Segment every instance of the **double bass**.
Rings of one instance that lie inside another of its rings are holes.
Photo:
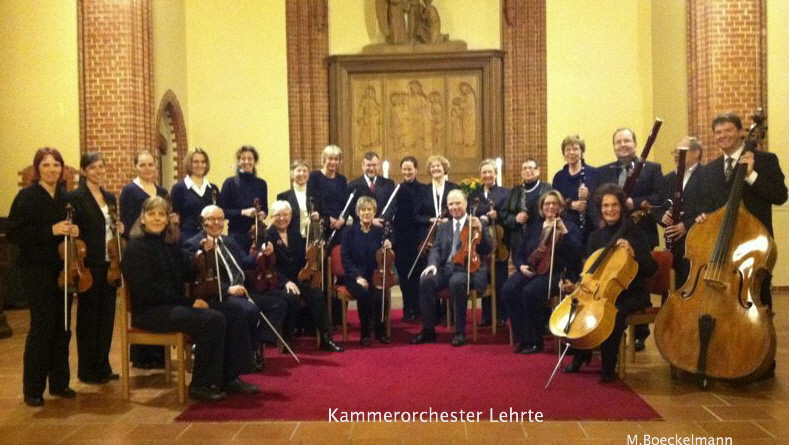
[[[686,257],[690,263],[689,277],[681,288],[671,293],[658,314],[655,325],[655,342],[662,356],[676,368],[695,374],[702,389],[708,385],[708,378],[733,379],[757,377],[768,371],[774,362],[776,347],[776,337],[771,307],[763,303],[760,293],[763,279],[770,274],[775,263],[777,252],[776,244],[766,227],[744,207],[742,198],[747,166],[738,163],[733,170],[731,187],[726,205],[707,215],[706,221],[694,224],[686,238]],[[764,132],[764,116],[757,113],[753,116],[754,124],[750,127],[743,152],[755,150]]]

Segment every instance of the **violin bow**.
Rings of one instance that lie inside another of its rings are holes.
[[[278,339],[293,357],[298,364],[300,361],[289,345],[283,338],[267,317],[265,315],[262,310],[259,310],[259,314],[269,327],[274,333]],[[250,303],[255,304],[249,295],[245,287],[243,287],[245,296]]]
[[[221,275],[219,267],[219,237],[213,237],[214,249],[215,266],[216,274],[216,278],[218,290],[219,301],[223,303],[223,298],[221,290]]]
[[[419,250],[417,255],[410,269],[407,279],[411,279],[410,278],[427,244],[427,242],[434,231],[440,219],[446,215],[447,211],[445,208],[436,218],[436,219],[431,226],[424,241],[422,243]]]
[[[472,206],[468,219],[469,228],[468,239],[467,266],[467,296],[470,292],[470,285],[471,277],[470,277],[472,246],[473,231],[472,226],[472,218],[476,212],[480,202],[479,198],[475,198],[474,204]],[[481,220],[480,225],[481,227]]]
[[[340,214],[338,219],[345,219],[347,216],[347,212],[350,205],[356,193],[356,189],[352,189],[352,190],[342,211]],[[327,244],[331,245],[331,243],[337,232],[337,229],[334,229],[327,240]]]
[[[112,203],[109,208],[113,225],[112,229],[113,228],[117,244],[118,250],[118,257],[119,263],[122,259],[122,250],[121,237],[118,231],[117,223],[118,219],[117,207]],[[121,282],[120,287],[123,288],[125,286],[123,274],[121,272]]]
[[[68,308],[68,289],[69,277],[68,262],[69,248],[71,235],[68,232],[64,237],[64,286],[63,284],[64,292],[64,330],[69,331],[68,323],[69,325]],[[73,216],[73,206],[67,203],[66,207],[67,217],[67,221],[71,223]]]

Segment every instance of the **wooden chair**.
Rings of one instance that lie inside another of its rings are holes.
[[[122,323],[121,332],[122,368],[121,379],[123,397],[126,402],[130,399],[130,363],[129,348],[132,344],[155,345],[165,346],[165,374],[166,382],[170,384],[172,367],[169,347],[175,347],[177,356],[177,386],[179,403],[183,404],[186,400],[186,373],[187,363],[191,362],[191,338],[186,334],[182,332],[155,333],[132,327],[130,318],[131,310],[131,302],[128,287],[124,286],[120,289],[122,293],[121,304]]]
[[[471,302],[472,314],[472,339],[475,343],[478,339],[477,312],[477,300],[484,298],[491,298],[491,320],[492,318],[491,326],[493,336],[497,335],[497,293],[495,287],[495,279],[496,275],[495,266],[495,259],[492,254],[485,257],[482,261],[488,261],[490,273],[490,278],[489,283],[485,292],[481,294],[471,285],[468,298]],[[452,326],[451,294],[448,288],[444,288],[439,291],[438,298],[447,301],[447,312],[446,316],[447,328]]]
[[[342,318],[343,342],[347,342],[348,332],[347,307],[349,302],[355,299],[345,286],[337,283],[344,277],[345,273],[342,263],[341,256],[341,245],[335,245],[332,249],[330,254],[329,281],[331,291],[330,292],[340,300],[342,304]],[[391,338],[391,293],[388,289],[384,298],[386,318],[386,335]]]
[[[620,344],[618,361],[619,367],[619,377],[624,378],[626,374],[626,359],[630,359],[631,363],[635,361],[635,326],[645,324],[654,324],[660,308],[659,306],[631,312],[626,319],[627,331]],[[650,294],[656,294],[661,295],[661,305],[666,299],[671,289],[673,258],[673,253],[664,251],[651,251],[653,259],[658,263],[658,268],[654,275],[650,278]]]

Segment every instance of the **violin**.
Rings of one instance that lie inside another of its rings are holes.
[[[197,271],[197,279],[190,288],[190,294],[192,298],[205,300],[216,299],[221,299],[221,285],[218,272],[219,270],[219,263],[217,250],[218,246],[215,238],[214,243],[214,248],[212,252],[207,252],[203,250],[198,250],[195,256],[194,261]],[[204,237],[208,238],[207,234],[203,228]]]
[[[306,265],[299,271],[298,278],[299,282],[308,282],[312,289],[323,288],[324,241],[321,234],[323,233],[322,220],[315,222],[310,218],[307,229],[307,240],[305,250]],[[310,197],[307,204],[308,213],[311,215],[314,211],[314,199]]]
[[[453,257],[453,264],[462,267],[467,270],[469,274],[477,271],[481,265],[481,258],[476,248],[483,238],[479,228],[471,228],[471,219],[476,212],[480,200],[476,198],[468,218],[468,223],[462,229],[460,235],[461,245]]]
[[[257,253],[257,246],[262,245],[264,235],[267,227],[257,216],[261,211],[261,204],[259,198],[254,198],[253,205],[256,211],[256,215],[253,226],[249,230],[248,234],[252,241],[249,254],[252,255]]]
[[[119,235],[117,225],[118,219],[117,207],[113,204],[108,204],[108,212],[110,217],[111,223],[110,227],[113,235],[112,239],[108,241],[107,246],[109,261],[109,265],[107,273],[107,282],[111,285],[117,287],[121,286],[123,282],[120,265],[123,249],[126,243]]]
[[[489,227],[491,238],[494,243],[493,253],[494,252],[495,261],[500,262],[506,261],[509,257],[509,251],[504,240],[505,233],[504,229],[501,225],[497,224],[495,218],[491,218]],[[493,200],[488,200],[489,209],[493,209],[495,208]]]
[[[262,252],[262,245],[266,243],[270,242],[266,233],[262,236],[261,251],[257,256],[255,263],[254,280],[253,287],[257,293],[264,293],[278,288],[278,278],[276,270],[276,255],[273,253],[267,255]]]
[[[388,249],[383,246],[376,251],[376,267],[373,273],[372,280],[374,287],[386,291],[398,283],[398,280],[395,274],[394,264],[395,260],[395,253],[390,249]],[[391,224],[388,220],[384,222],[384,232],[382,244],[391,237],[392,228]]]
[[[549,326],[553,335],[562,338],[576,349],[591,349],[597,347],[610,336],[613,331],[617,310],[615,305],[618,297],[630,284],[638,272],[638,264],[626,248],[615,244],[625,233],[639,223],[646,213],[640,210],[630,214],[630,220],[623,223],[605,247],[594,252],[585,262],[581,281],[575,290],[554,309],[549,320]]]
[[[562,241],[563,234],[556,231],[558,216],[551,225],[543,230],[538,247],[532,251],[527,260],[527,265],[538,275],[544,275],[549,271],[553,254],[553,248]]]
[[[707,215],[706,221],[694,224],[687,235],[685,256],[692,265],[688,279],[681,288],[671,293],[658,314],[655,325],[655,340],[661,355],[676,368],[696,374],[700,388],[707,387],[707,377],[730,379],[758,376],[769,370],[773,363],[776,351],[776,337],[772,309],[762,301],[761,291],[763,279],[770,275],[776,260],[777,250],[775,242],[766,227],[745,208],[742,198],[747,166],[738,163],[733,171],[731,187],[726,205]],[[756,150],[764,133],[764,116],[759,110],[752,118],[755,123],[750,127],[743,152]]]
[[[58,247],[59,256],[64,260],[64,267],[58,278],[58,287],[69,293],[81,293],[85,292],[91,288],[93,284],[93,278],[89,269],[85,266],[84,261],[87,254],[87,249],[85,243],[80,239],[66,234],[63,240]],[[66,204],[67,219],[70,224],[73,221],[74,213],[74,207],[70,204]]]

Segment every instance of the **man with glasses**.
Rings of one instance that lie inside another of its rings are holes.
[[[207,260],[213,263],[218,260],[221,291],[220,299],[240,305],[247,315],[250,326],[253,351],[258,351],[261,342],[274,344],[277,340],[275,335],[261,318],[260,311],[265,315],[276,329],[281,330],[288,309],[284,291],[271,291],[264,294],[255,293],[245,287],[246,275],[245,271],[255,269],[256,255],[248,255],[229,237],[223,235],[225,220],[224,210],[215,205],[209,205],[202,210],[201,215],[203,231],[185,241],[183,245],[184,250],[194,256],[198,251],[203,251]],[[262,368],[262,357],[256,355],[257,367]],[[270,243],[263,249],[257,249],[269,252],[274,252]],[[215,255],[215,248],[218,244],[219,248]]]

